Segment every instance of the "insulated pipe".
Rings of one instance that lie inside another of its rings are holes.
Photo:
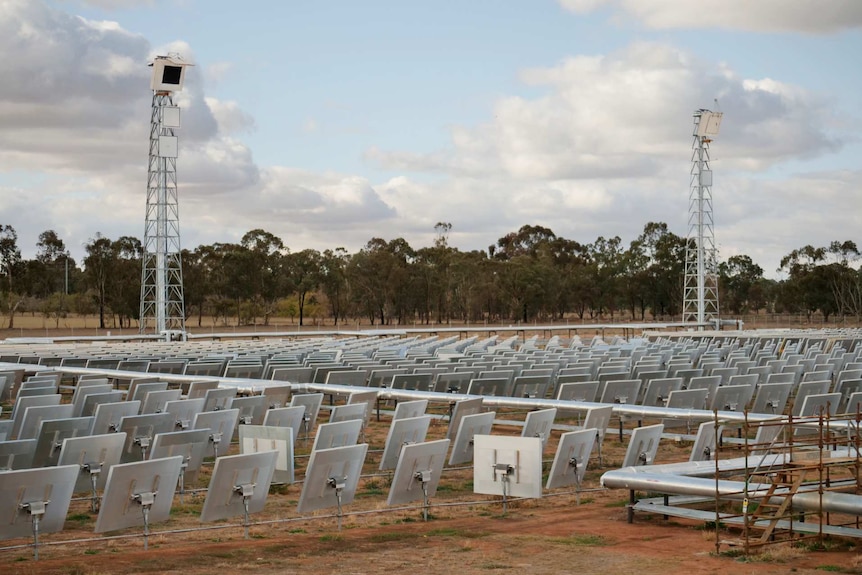
[[[745,482],[718,480],[663,473],[635,472],[629,467],[606,472],[600,480],[603,487],[656,492],[664,494],[687,495],[708,498],[719,498],[742,501],[745,497]],[[862,515],[862,496],[844,493],[808,491],[795,493],[791,499],[793,510],[816,511],[822,509],[828,512],[842,513],[857,516]],[[762,497],[766,495],[768,484],[750,484],[748,490],[749,497]],[[780,503],[783,499],[780,495],[789,491],[786,489],[775,490],[774,503]]]
[[[680,419],[703,422],[712,420],[717,416],[713,411],[627,404],[608,404],[551,399],[486,396],[384,388],[374,388],[316,383],[295,383],[284,381],[241,378],[209,377],[132,371],[66,367],[29,366],[41,372],[56,371],[75,375],[88,374],[99,374],[109,378],[127,380],[146,377],[157,377],[161,380],[179,384],[205,380],[217,380],[220,387],[234,387],[245,393],[259,392],[267,387],[290,385],[293,391],[307,393],[321,393],[345,395],[360,391],[377,391],[380,399],[414,400],[425,399],[431,402],[446,404],[464,399],[481,397],[485,406],[532,410],[554,408],[561,410],[582,411],[597,407],[612,406],[614,414],[642,419]],[[781,420],[781,415],[749,413],[726,411],[718,411],[718,420],[723,423],[756,423]],[[853,422],[834,421],[829,424],[834,428],[849,427]],[[6,364],[20,369],[22,364]],[[815,423],[799,425],[817,425]]]
[[[634,474],[674,475],[694,477],[707,477],[735,472],[743,472],[746,468],[764,470],[785,465],[791,461],[790,453],[779,453],[777,454],[752,455],[747,458],[741,457],[719,460],[693,461],[654,465],[647,465],[627,467],[616,470]],[[844,447],[834,451],[824,452],[824,459],[856,457],[856,449]]]

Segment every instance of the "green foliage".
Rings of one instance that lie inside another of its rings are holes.
[[[612,543],[605,537],[600,535],[584,534],[582,535],[575,535],[565,538],[550,538],[550,542],[572,546],[605,546]]]
[[[420,536],[418,533],[406,532],[386,532],[382,533],[373,534],[370,539],[374,542],[381,543],[406,540],[416,538]]]
[[[222,325],[270,324],[273,318],[286,318],[301,324],[327,316],[336,324],[358,318],[380,325],[422,323],[519,321],[526,322],[567,319],[617,319],[620,315],[638,320],[671,318],[680,314],[687,239],[673,233],[664,222],[648,222],[639,236],[627,244],[619,237],[599,237],[585,244],[558,236],[550,228],[528,224],[499,238],[485,250],[461,251],[449,243],[453,224],[438,221],[431,246],[415,248],[404,239],[372,238],[355,254],[341,248],[292,252],[282,239],[260,228],[245,233],[239,242],[204,245],[182,252],[185,309],[190,318],[212,316]],[[85,246],[86,254],[81,266],[71,259],[62,239],[51,229],[40,234],[34,259],[22,259],[15,228],[0,224],[0,310],[6,314],[11,328],[16,313],[39,312],[59,329],[69,314],[99,314],[99,328],[130,327],[138,320],[143,247],[139,239],[127,236],[114,240],[97,233]],[[719,264],[721,307],[735,314],[762,311],[820,314],[828,321],[830,317],[862,317],[862,273],[859,269],[860,252],[854,241],[848,240],[818,247],[808,245],[791,251],[780,263],[787,279],[777,282],[763,278],[763,270],[746,254],[735,254]]]
[[[337,542],[342,540],[343,538],[341,535],[337,534],[328,534],[320,537],[320,541],[323,542]]]

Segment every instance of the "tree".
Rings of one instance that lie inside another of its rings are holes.
[[[328,249],[323,252],[320,262],[320,284],[323,292],[329,304],[330,313],[337,327],[339,319],[344,317],[347,311],[350,287],[347,281],[346,270],[350,257],[346,249],[341,246],[333,250]]]
[[[388,242],[380,238],[371,238],[365,247],[352,257],[347,268],[347,277],[352,287],[351,292],[358,308],[371,319],[372,323],[379,318],[381,325],[391,322],[393,318],[403,323],[411,299],[409,266],[413,261],[415,253],[407,242],[402,238],[397,238]]]
[[[835,261],[829,265],[829,277],[830,287],[834,297],[837,311],[844,316],[850,315],[855,317],[857,321],[862,317],[862,268],[853,268],[862,255],[854,242],[850,241],[839,242],[833,241],[829,246],[828,251]]]
[[[24,300],[23,296],[16,293],[16,278],[21,267],[21,254],[17,244],[17,233],[11,225],[0,224],[0,295],[2,299],[4,311],[9,314],[7,327],[11,330],[14,326],[14,315],[18,308]]]
[[[248,252],[242,256],[245,264],[246,276],[243,281],[251,283],[254,297],[264,317],[264,325],[269,325],[269,318],[276,310],[276,306],[279,299],[291,291],[288,286],[288,275],[285,270],[285,263],[284,258],[286,249],[281,239],[274,235],[261,229],[256,229],[248,232],[241,238],[241,246]]]
[[[99,316],[99,329],[105,329],[105,314],[108,298],[108,282],[114,267],[114,259],[110,240],[98,233],[84,246],[87,254],[84,260],[86,282],[95,290],[95,298],[98,306]]]
[[[851,241],[838,242],[833,240],[828,247],[816,247],[809,245],[793,250],[782,259],[779,270],[788,272],[788,277],[780,287],[779,302],[783,309],[790,311],[803,310],[810,316],[814,311],[820,311],[826,322],[835,313],[858,315],[858,308],[855,304],[858,300],[858,270],[854,270],[851,265],[859,259],[860,253],[855,243]]]
[[[237,325],[252,320],[257,311],[252,304],[259,291],[261,275],[255,264],[253,256],[249,250],[241,245],[229,243],[217,243],[208,247],[204,255],[204,260],[213,293],[213,313],[226,324],[231,313],[235,316]]]
[[[757,309],[752,303],[752,290],[762,278],[763,272],[762,268],[753,262],[748,255],[734,255],[726,261],[719,264],[719,278],[722,291],[720,297],[722,308],[728,309],[735,314],[744,314],[753,308]]]
[[[113,272],[109,281],[108,302],[112,311],[118,318],[121,326],[130,327],[133,320],[139,319],[140,312],[141,278],[143,246],[140,240],[131,236],[123,236],[110,244],[111,251]]]
[[[193,251],[183,249],[181,253],[183,280],[184,307],[186,319],[190,318],[193,310],[197,311],[197,321],[198,327],[202,326],[202,321],[207,292],[206,281],[206,271],[203,261],[203,250],[201,245]]]
[[[47,230],[40,234],[37,244],[37,254],[35,259],[22,262],[21,286],[23,292],[40,299],[44,299],[55,293],[69,293],[69,280],[75,269],[74,262],[70,260],[69,254],[63,241],[59,238],[54,230]]]
[[[535,256],[540,247],[556,239],[554,232],[548,228],[540,226],[524,225],[516,232],[510,233],[498,239],[496,246],[489,246],[489,254],[494,258],[505,261],[521,255]]]
[[[648,262],[644,273],[642,289],[649,302],[653,317],[663,318],[667,315],[673,316],[679,313],[681,309],[683,293],[683,280],[687,240],[669,231],[665,223],[648,222],[638,241]]]
[[[290,283],[293,287],[297,296],[297,303],[299,318],[299,325],[303,326],[306,305],[309,295],[314,293],[320,285],[322,260],[320,253],[312,249],[307,249],[287,256],[286,263],[290,279]]]
[[[593,310],[600,318],[606,309],[613,320],[621,288],[620,277],[623,270],[623,254],[621,248],[621,239],[617,236],[607,239],[600,236],[590,247],[592,259],[590,268],[592,272],[593,298]]]

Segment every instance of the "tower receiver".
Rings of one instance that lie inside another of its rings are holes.
[[[713,173],[710,166],[709,143],[719,133],[723,112],[700,109],[694,112],[694,122],[688,217],[688,231],[684,272],[683,321],[696,321],[699,329],[703,329],[705,323],[719,321],[718,265],[714,229],[712,188],[713,182]]]
[[[170,54],[165,56],[156,56],[152,63],[148,65],[153,68],[151,83],[151,89],[156,92],[174,92],[182,90],[185,79],[186,68],[193,64],[186,62],[177,54]]]
[[[151,329],[168,341],[185,339],[185,317],[180,242],[176,163],[178,155],[178,139],[174,131],[180,127],[180,108],[174,105],[172,94],[183,89],[187,67],[191,65],[176,54],[156,57],[150,65],[153,70],[150,87],[153,91],[149,143],[148,182],[143,249],[140,309],[140,332],[144,333]]]

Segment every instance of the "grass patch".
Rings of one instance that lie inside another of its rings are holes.
[[[365,481],[364,488],[367,490],[378,490],[382,489],[382,485],[376,480],[370,480],[366,482]]]
[[[170,516],[196,516],[200,514],[201,506],[193,504],[181,504],[179,505],[175,505],[171,507],[170,512]]]
[[[724,550],[719,552],[718,555],[722,557],[733,558],[745,558],[745,553],[744,549],[730,549]]]
[[[270,487],[269,494],[274,495],[287,495],[289,490],[289,485],[285,484],[271,484]]]
[[[469,539],[474,539],[488,536],[489,532],[475,531],[470,531],[452,528],[440,528],[438,529],[434,529],[428,532],[428,536],[435,537],[455,537]]]
[[[707,521],[702,524],[694,528],[697,529],[707,531],[716,531],[716,521]],[[723,529],[727,526],[722,522],[718,522],[718,529]]]
[[[247,553],[247,551],[243,549],[236,549],[238,550],[224,551],[214,551],[208,554],[209,556],[221,559],[236,559],[243,555]]]
[[[617,501],[605,503],[604,507],[611,508],[623,508],[627,506],[629,502],[628,499],[625,499]]]
[[[328,534],[320,537],[320,541],[323,542],[335,542],[340,541],[344,538],[341,535],[337,534]]]
[[[67,519],[69,521],[81,521],[79,522],[88,521],[92,518],[88,513],[76,513],[68,516]]]
[[[600,535],[585,534],[562,538],[552,538],[548,541],[555,543],[573,546],[603,546],[610,545],[612,542],[605,537]]]
[[[815,569],[830,572],[843,572],[844,570],[842,567],[834,565],[823,565],[815,567]]]
[[[375,534],[370,537],[371,541],[379,543],[391,542],[412,539],[419,537],[418,533],[404,532],[385,532],[383,533]]]
[[[822,541],[815,539],[797,542],[796,547],[810,552],[819,551],[851,550],[853,548],[853,544],[847,541],[841,541],[833,539],[829,537],[825,537]]]
[[[367,488],[362,491],[356,493],[356,497],[365,497],[378,496],[382,496],[384,493],[383,489],[379,488]]]

